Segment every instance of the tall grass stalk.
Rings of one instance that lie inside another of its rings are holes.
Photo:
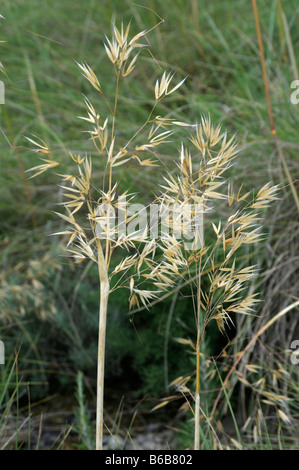
[[[63,206],[67,214],[56,213],[67,223],[66,229],[55,234],[67,236],[67,250],[78,263],[90,259],[97,264],[100,287],[97,374],[96,450],[103,449],[104,407],[104,376],[106,327],[110,294],[123,286],[129,290],[129,306],[133,311],[141,305],[147,307],[164,292],[172,289],[182,280],[187,280],[195,293],[194,307],[196,338],[195,344],[188,342],[196,356],[194,430],[194,448],[199,451],[201,432],[201,344],[207,325],[214,319],[220,331],[225,334],[225,327],[232,322],[230,314],[250,315],[257,301],[255,294],[239,295],[256,273],[255,266],[242,267],[237,264],[236,253],[241,247],[257,243],[261,238],[259,222],[261,212],[275,197],[276,187],[266,183],[254,197],[234,190],[231,182],[227,182],[223,175],[232,165],[239,151],[234,138],[230,138],[220,125],[214,126],[209,117],[202,117],[197,123],[192,125],[156,114],[160,102],[181,87],[185,79],[172,86],[174,74],[165,71],[155,84],[153,104],[147,118],[127,141],[121,140],[116,130],[119,95],[122,83],[134,71],[139,53],[135,51],[147,46],[141,42],[149,30],[144,30],[129,39],[130,26],[118,28],[112,25],[112,40],[106,38],[105,49],[115,71],[115,88],[113,104],[109,102],[96,74],[87,63],[78,64],[82,74],[96,91],[111,113],[104,121],[86,96],[87,117],[80,117],[92,127],[88,132],[100,158],[104,161],[105,169],[102,181],[94,180],[92,157],[69,154],[76,168],[60,163],[46,142],[40,139],[28,137],[36,152],[43,155],[43,163],[32,168],[36,176],[50,169],[58,169],[64,196]],[[134,164],[144,168],[156,166],[160,145],[168,143],[176,128],[190,128],[180,147],[179,160],[176,164],[177,174],[170,170],[160,181],[160,194],[154,201],[159,204],[162,221],[158,222],[161,236],[150,238],[141,228],[129,233],[120,230],[135,220],[138,214],[130,214],[130,203],[134,196],[120,189],[122,174],[117,171],[123,166],[127,173]],[[213,204],[225,201],[234,212],[223,225],[213,223]],[[113,270],[111,263],[115,250],[121,248],[129,252]],[[115,209],[125,212],[125,219],[113,225]],[[188,379],[184,378],[175,382],[185,394]],[[214,236],[213,242],[207,241],[205,236],[208,225]],[[208,273],[209,288],[204,287],[202,278],[206,269]],[[191,143],[194,154],[186,146]],[[150,158],[144,158],[144,154],[149,154]]]
[[[109,283],[108,274],[100,241],[97,241],[99,274],[100,282],[100,299],[99,322],[98,347],[98,359],[97,382],[97,390],[96,435],[96,449],[101,449],[103,440],[103,421],[104,399],[104,375],[105,353],[106,326],[107,320],[107,313],[109,293]]]
[[[41,139],[27,137],[28,141],[35,146],[35,151],[48,157],[42,159],[43,163],[32,168],[35,177],[47,170],[60,167],[64,173],[60,175],[62,179],[62,186],[66,200],[62,203],[68,215],[58,214],[68,225],[67,230],[55,234],[68,236],[67,249],[78,263],[88,258],[97,264],[100,284],[99,326],[98,337],[96,427],[96,449],[100,451],[103,447],[104,376],[106,328],[108,304],[110,293],[122,287],[127,287],[129,291],[129,302],[131,310],[142,305],[146,306],[153,299],[157,297],[158,292],[165,290],[173,283],[172,279],[178,268],[175,263],[167,272],[169,279],[161,283],[162,270],[161,263],[155,256],[157,245],[155,241],[146,239],[141,234],[125,235],[114,241],[115,227],[111,230],[110,225],[113,209],[122,209],[126,212],[125,223],[132,222],[135,216],[129,216],[127,197],[132,198],[127,192],[119,193],[119,186],[122,175],[115,178],[114,168],[126,165],[126,169],[135,162],[142,167],[156,166],[156,162],[150,158],[143,159],[144,152],[154,153],[156,147],[164,143],[172,132],[163,130],[165,125],[172,125],[172,120],[152,116],[156,107],[161,100],[178,89],[182,84],[184,79],[171,89],[169,89],[173,76],[165,72],[160,82],[156,80],[154,105],[147,119],[125,144],[119,143],[118,152],[115,131],[119,91],[122,80],[129,76],[134,70],[138,55],[135,51],[146,46],[139,42],[150,30],[142,31],[129,40],[130,24],[125,29],[122,23],[120,30],[113,24],[113,36],[111,41],[106,37],[105,50],[113,65],[116,76],[116,82],[113,107],[110,105],[93,70],[85,63],[78,65],[83,75],[101,96],[111,112],[111,125],[109,131],[108,116],[103,122],[88,98],[84,97],[89,117],[80,117],[93,126],[89,134],[100,157],[106,156],[105,170],[101,186],[98,181],[92,183],[92,159],[70,153],[71,160],[77,165],[77,171],[57,161],[48,145]],[[112,271],[111,266],[112,255],[117,248],[134,250],[135,254],[126,257]],[[140,289],[140,275],[160,289],[156,291]],[[143,137],[142,145],[132,142],[137,139],[148,124],[152,124],[148,135]],[[113,277],[120,274],[119,281],[111,284]],[[98,222],[102,222],[100,235],[97,234]],[[87,219],[90,224],[87,229],[84,224]],[[71,187],[64,186],[66,182],[71,182]],[[185,125],[176,121],[175,126]],[[108,173],[108,185],[106,179]]]
[[[196,325],[197,329],[196,350],[196,381],[195,404],[195,428],[194,449],[199,451],[200,447],[200,376],[200,363],[201,359],[200,354],[201,332],[201,279],[202,275],[201,270],[202,260],[202,256],[200,256],[198,272],[197,297],[197,312]],[[203,230],[204,228],[204,221],[203,223]]]
[[[246,266],[238,259],[239,252],[249,245],[258,243],[262,238],[260,221],[261,212],[276,196],[277,188],[268,182],[253,196],[250,191],[241,195],[241,189],[235,191],[232,180],[227,180],[223,175],[236,161],[239,149],[234,137],[229,138],[226,132],[222,130],[220,125],[214,126],[209,117],[203,117],[195,126],[189,137],[190,148],[181,142],[180,157],[177,174],[169,173],[161,195],[161,203],[169,210],[174,203],[179,208],[178,213],[169,220],[169,226],[175,227],[175,235],[181,234],[168,240],[168,248],[164,255],[169,266],[175,258],[181,262],[179,276],[189,284],[192,293],[195,321],[195,341],[182,338],[177,339],[183,344],[188,345],[195,356],[195,394],[187,385],[193,375],[179,377],[172,382],[173,386],[184,395],[194,397],[195,404],[194,415],[194,448],[199,451],[201,444],[201,394],[202,360],[201,346],[209,323],[215,321],[220,331],[226,336],[226,328],[233,324],[232,315],[252,315],[257,301],[256,294],[247,292],[249,283],[256,275],[256,265]],[[195,211],[200,208],[200,231],[194,231],[195,236],[191,243],[186,243],[188,231],[196,220]],[[216,224],[214,217],[215,204],[221,204],[227,217]],[[166,404],[173,398],[166,398],[158,407]],[[186,225],[180,220],[184,213]],[[192,207],[191,213],[185,209]],[[209,237],[205,236],[208,230]]]

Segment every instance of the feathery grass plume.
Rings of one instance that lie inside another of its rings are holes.
[[[28,139],[35,147],[35,152],[49,155],[49,159],[42,159],[43,163],[32,168],[36,176],[52,168],[60,168],[61,188],[64,192],[63,206],[66,213],[56,213],[66,222],[65,230],[56,234],[67,237],[67,252],[79,263],[91,259],[98,267],[100,290],[97,386],[96,449],[102,449],[103,434],[104,363],[107,314],[110,294],[120,288],[127,287],[129,305],[132,310],[142,307],[147,308],[160,297],[160,293],[172,289],[181,278],[189,283],[196,294],[194,299],[196,331],[196,342],[188,343],[196,357],[195,412],[195,449],[200,449],[200,403],[201,345],[203,336],[209,323],[214,320],[223,334],[232,322],[232,314],[252,315],[257,301],[254,294],[247,293],[247,285],[256,273],[256,266],[245,267],[238,264],[236,255],[243,246],[257,243],[262,237],[260,230],[261,211],[275,198],[276,187],[266,184],[253,200],[248,194],[235,193],[231,183],[227,185],[224,174],[234,162],[239,151],[233,137],[229,138],[219,125],[215,127],[207,117],[202,117],[200,123],[190,127],[193,131],[181,145],[176,176],[171,171],[164,178],[160,194],[155,200],[159,207],[160,220],[153,225],[160,230],[160,237],[148,236],[148,225],[139,223],[147,208],[132,213],[130,208],[135,196],[119,190],[120,176],[117,170],[125,165],[127,170],[133,165],[154,166],[157,162],[144,156],[144,151],[155,155],[159,146],[168,142],[176,127],[188,127],[185,123],[153,114],[160,101],[177,90],[185,79],[170,88],[173,74],[164,72],[160,81],[156,81],[154,89],[155,100],[146,120],[126,143],[121,145],[115,130],[119,96],[122,80],[127,79],[136,66],[138,55],[135,50],[144,47],[138,41],[150,31],[142,31],[129,40],[130,24],[125,28],[122,23],[120,30],[113,24],[111,40],[106,38],[105,49],[116,73],[114,103],[110,104],[95,72],[86,64],[78,64],[83,75],[108,105],[111,115],[102,117],[88,98],[84,97],[88,117],[81,118],[93,127],[88,131],[99,156],[105,162],[105,171],[102,180],[94,179],[92,157],[70,154],[70,166],[59,163],[46,143],[36,139]],[[227,204],[233,213],[227,220],[214,224],[212,207],[219,202]],[[188,386],[190,375],[174,383],[185,396],[192,391]],[[117,267],[111,269],[111,261],[117,249],[124,249],[126,254]],[[205,235],[209,225],[215,239],[208,244]],[[207,273],[208,289],[203,290],[203,273]],[[151,288],[144,289],[144,282],[151,284]],[[187,141],[193,148],[193,152],[187,146]],[[149,133],[142,132],[149,126]]]
[[[194,449],[200,449],[200,388],[201,354],[200,348],[207,326],[211,321],[215,321],[223,335],[233,322],[232,314],[252,315],[257,301],[256,294],[247,293],[249,283],[256,274],[256,266],[243,266],[237,264],[237,255],[244,245],[254,244],[262,239],[260,222],[261,210],[268,206],[270,202],[276,198],[277,187],[268,183],[261,188],[253,200],[248,193],[243,196],[234,193],[231,182],[226,182],[224,174],[234,162],[239,151],[234,138],[228,138],[227,133],[222,131],[220,125],[214,127],[209,117],[203,117],[191,135],[189,140],[195,149],[195,155],[181,143],[177,177],[170,173],[165,179],[166,185],[162,186],[161,202],[167,211],[174,203],[181,208],[177,213],[182,214],[187,206],[192,208],[183,224],[179,219],[168,220],[169,224],[173,224],[183,233],[194,232],[193,242],[188,244],[182,239],[177,241],[174,247],[179,251],[180,271],[190,283],[195,297],[194,301],[196,328],[196,343],[191,349],[196,356],[195,401],[195,436]],[[224,201],[234,213],[225,221],[220,221],[217,226],[213,221],[213,207],[219,201]],[[200,208],[200,229],[196,230],[194,224],[196,206]],[[164,255],[167,262],[171,263],[173,257],[173,250],[165,250]],[[204,233],[208,230],[214,235],[214,240],[208,243]],[[188,390],[192,396],[191,390],[187,386],[188,380],[183,382],[185,396]],[[203,273],[207,273],[204,280],[205,290],[203,290]],[[212,226],[212,231],[207,227]]]
[[[96,74],[88,64],[78,64],[82,74],[105,101],[112,114],[103,118],[88,98],[84,96],[88,116],[79,118],[92,126],[88,132],[100,158],[105,162],[104,176],[100,181],[94,177],[92,158],[87,155],[83,156],[69,152],[70,164],[66,165],[59,162],[48,145],[36,137],[27,139],[34,147],[35,152],[49,155],[48,159],[42,159],[43,163],[32,168],[35,177],[50,169],[59,168],[60,186],[63,192],[63,212],[55,212],[65,223],[65,229],[54,234],[66,236],[66,248],[68,253],[78,263],[90,260],[96,263],[99,275],[100,291],[97,379],[96,449],[102,449],[103,435],[104,358],[108,302],[110,294],[120,288],[126,287],[129,293],[128,298],[130,309],[142,306],[146,307],[164,291],[173,287],[175,277],[179,275],[180,269],[185,262],[179,248],[169,236],[160,243],[155,237],[147,238],[147,224],[142,230],[137,228],[139,213],[130,213],[130,207],[134,195],[119,191],[120,175],[115,173],[115,168],[125,165],[155,166],[157,162],[151,158],[144,158],[144,153],[149,152],[151,156],[159,146],[167,143],[174,130],[164,130],[164,125],[185,126],[182,122],[170,120],[160,116],[152,118],[157,102],[176,90],[184,82],[182,81],[168,92],[171,76],[165,74],[159,86],[159,94],[147,119],[123,147],[119,144],[115,130],[119,93],[122,80],[127,78],[133,71],[138,57],[136,50],[145,46],[138,41],[150,31],[142,31],[129,40],[130,24],[125,28],[122,23],[120,29],[113,25],[111,41],[106,37],[105,48],[109,59],[112,63],[116,74],[114,103],[110,104]],[[124,249],[126,254],[117,267],[111,269],[111,261],[116,249]],[[152,289],[144,288],[144,282],[152,284]],[[150,127],[148,134],[142,132],[146,126]],[[142,135],[142,144],[136,142]]]

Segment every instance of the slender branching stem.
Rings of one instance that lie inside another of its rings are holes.
[[[201,260],[200,258],[199,270],[198,274],[197,297],[197,330],[196,353],[196,381],[195,404],[195,428],[194,449],[196,450],[200,450],[200,351],[201,335],[200,312],[201,288]]]
[[[195,403],[195,425],[194,450],[200,450],[200,395],[201,391],[200,386],[200,378],[201,364],[200,347],[202,338],[205,328],[201,329],[201,291],[202,269],[202,253],[199,260],[197,283],[197,313],[196,318],[197,326],[196,355],[196,380]],[[202,219],[203,228],[202,226],[202,238],[201,242],[203,248],[204,240],[204,216],[203,214]]]
[[[150,121],[153,113],[158,103],[158,101],[156,101],[153,106],[148,116],[148,117],[141,127],[139,128],[129,140],[124,147],[125,148],[127,148],[129,145],[136,137],[146,126]]]
[[[100,240],[97,241],[98,247],[98,266],[100,282],[100,298],[99,321],[98,346],[98,357],[97,380],[97,401],[96,424],[96,450],[102,450],[103,440],[103,422],[104,400],[104,372],[105,350],[106,328],[107,310],[109,294],[109,282],[108,275]]]
[[[111,141],[111,145],[114,139],[115,119],[116,121],[117,106],[119,90],[120,80],[120,71],[118,71],[116,85],[114,104],[113,116],[112,120]],[[109,255],[110,251],[109,228],[111,227],[107,227],[108,232],[106,242],[106,265],[108,265]],[[111,197],[112,183],[112,177],[113,167],[111,162],[109,162],[109,197]],[[108,205],[107,219],[109,222],[110,218],[110,208]]]
[[[111,138],[111,143],[114,137],[114,133],[116,117],[117,105],[118,100],[118,96],[120,81],[120,71],[118,71],[116,85],[115,97],[114,102],[114,106],[112,123]]]

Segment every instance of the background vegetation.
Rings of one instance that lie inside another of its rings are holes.
[[[61,241],[48,235],[61,229],[61,223],[53,213],[61,198],[54,175],[43,175],[37,180],[29,180],[25,170],[40,163],[23,136],[37,135],[51,143],[63,160],[68,151],[93,154],[94,149],[82,133],[86,129],[77,116],[86,114],[82,93],[97,100],[74,61],[86,62],[95,70],[108,94],[113,92],[109,63],[102,45],[106,35],[110,35],[111,21],[130,23],[133,34],[152,27],[162,18],[166,21],[147,36],[150,48],[140,55],[138,71],[119,97],[118,137],[130,136],[151,110],[153,84],[164,69],[173,70],[180,79],[189,75],[184,85],[161,106],[160,113],[190,123],[199,121],[201,115],[209,113],[212,120],[237,135],[242,151],[230,176],[238,185],[244,182],[244,190],[261,186],[270,180],[280,185],[280,197],[266,214],[264,242],[242,254],[250,263],[258,266],[260,273],[253,286],[262,299],[255,316],[236,321],[236,328],[227,331],[232,344],[223,352],[228,340],[211,327],[204,346],[206,358],[215,357],[223,380],[245,347],[271,318],[298,299],[298,210],[270,128],[252,5],[249,1],[212,2],[201,0],[140,0],[139,5],[126,0],[76,2],[72,1],[3,0],[1,14],[1,62],[4,68],[1,78],[6,86],[6,104],[1,106],[0,165],[0,236],[1,258],[0,283],[0,338],[5,342],[7,363],[1,370],[0,399],[3,414],[0,423],[1,446],[29,446],[41,441],[48,428],[39,423],[41,410],[55,422],[56,439],[43,443],[47,447],[67,447],[83,441],[83,432],[73,414],[77,404],[73,398],[78,370],[83,372],[87,406],[91,413],[88,425],[93,424],[99,288],[96,269],[89,263],[77,269],[65,255]],[[176,429],[177,446],[192,446],[191,415],[178,413],[179,406],[185,403],[184,397],[148,416],[148,411],[169,393],[168,384],[179,376],[194,371],[194,357],[174,338],[194,336],[191,294],[186,287],[178,296],[175,292],[164,302],[130,317],[126,294],[115,295],[109,309],[106,370],[107,374],[107,425],[112,429],[114,423],[128,427],[135,408],[146,419],[167,422]],[[261,448],[298,447],[298,366],[290,363],[290,344],[299,338],[298,313],[293,309],[267,329],[241,358],[227,384],[228,395],[221,394],[213,427],[226,445],[236,448],[243,439],[247,446]],[[297,67],[299,44],[298,20],[299,10],[296,0],[258,2],[273,114],[281,149],[294,185],[298,182],[299,107],[290,102],[290,83],[298,77]],[[221,385],[214,363],[209,358],[202,378],[204,408],[210,416]],[[143,170],[141,200],[146,200],[159,176],[154,167]],[[137,169],[122,179],[123,188],[140,191]],[[166,166],[178,157],[178,144],[175,140],[163,157]],[[203,430],[205,447],[213,446],[214,433],[208,428]],[[102,161],[93,161],[99,176],[103,170]],[[223,208],[219,207],[219,221],[223,216]],[[66,436],[73,422],[76,427]]]

